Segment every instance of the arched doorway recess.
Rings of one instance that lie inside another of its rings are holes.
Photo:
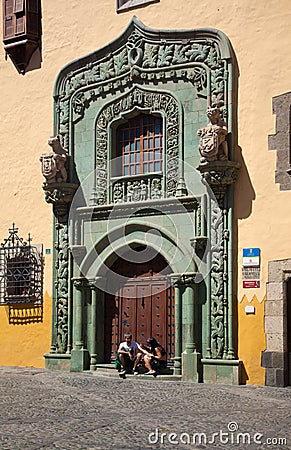
[[[170,270],[164,258],[150,249],[145,250],[143,246],[135,247],[135,254],[147,252],[147,256],[143,258],[147,262],[140,262],[132,261],[126,254],[116,260],[111,267],[112,271],[124,277],[124,282],[120,284],[120,288],[113,294],[107,293],[105,297],[105,319],[104,336],[105,350],[104,355],[106,363],[114,360],[118,345],[123,339],[125,333],[131,332],[135,341],[145,344],[147,337],[154,336],[163,346],[167,352],[168,363],[172,362],[174,355],[174,290],[167,275]]]

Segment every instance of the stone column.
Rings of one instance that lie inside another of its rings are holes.
[[[183,324],[185,340],[185,348],[187,353],[190,353],[196,350],[195,325],[195,304],[194,291],[195,287],[190,284],[186,284],[185,289],[185,299],[183,302],[183,307],[184,317]]]
[[[174,375],[181,375],[182,371],[181,357],[182,349],[182,286],[179,282],[179,277],[172,277],[171,281],[174,283],[175,289],[175,346],[174,369]]]
[[[74,287],[73,308],[73,328],[75,332],[75,339],[74,346],[71,352],[71,365],[70,370],[74,372],[79,372],[89,368],[89,354],[88,350],[84,348],[83,329],[83,318],[84,296],[84,291],[87,287],[87,280],[82,277],[78,278],[74,278],[72,279]]]
[[[85,279],[79,278],[81,279],[73,279],[73,283],[75,290],[74,295],[74,320],[75,338],[75,342],[74,349],[78,350],[83,349],[84,344],[83,339],[83,335],[82,306],[84,294],[85,284]]]
[[[91,372],[96,370],[97,358],[96,340],[97,338],[96,334],[97,326],[97,293],[96,280],[89,280],[89,285],[91,292],[91,326],[90,333],[91,341],[90,364],[90,368]]]
[[[197,336],[197,322],[198,318],[197,309],[197,287],[195,283],[195,274],[189,274],[182,276],[182,278],[185,285],[185,290],[183,298],[183,317],[184,343],[185,349],[182,354],[182,372],[183,380],[188,381],[201,382],[201,354],[197,352],[197,346],[196,342]]]

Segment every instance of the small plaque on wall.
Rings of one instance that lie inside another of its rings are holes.
[[[243,280],[243,288],[259,288],[260,286],[260,280]]]
[[[242,270],[242,279],[245,280],[259,280],[260,278],[260,267],[243,267]]]

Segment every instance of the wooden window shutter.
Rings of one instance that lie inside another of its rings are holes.
[[[24,33],[25,29],[24,28],[24,16],[22,15],[18,16],[20,17],[16,17],[16,25],[15,34],[17,34]]]
[[[14,4],[15,24],[15,34],[23,34],[25,31],[25,15],[24,0],[14,0]]]
[[[15,0],[14,5],[14,13],[19,13],[24,12],[24,0]]]
[[[4,3],[4,38],[13,36],[15,33],[15,18],[13,12],[13,4],[14,0],[5,0]]]
[[[5,16],[10,15],[13,13],[13,0],[5,0]]]

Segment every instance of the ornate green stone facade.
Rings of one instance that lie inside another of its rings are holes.
[[[168,262],[168,272],[164,274],[175,289],[175,344],[174,373],[188,380],[219,382],[221,371],[223,382],[239,383],[239,369],[233,337],[235,323],[233,315],[233,245],[232,228],[233,190],[238,164],[232,161],[236,137],[235,115],[237,70],[235,58],[228,40],[220,31],[209,29],[182,31],[165,31],[148,29],[135,18],[119,38],[100,50],[70,64],[60,72],[55,88],[55,134],[60,135],[64,147],[68,153],[68,180],[52,189],[45,185],[46,200],[54,204],[55,226],[55,290],[53,311],[52,351],[46,357],[47,367],[63,367],[64,354],[71,370],[95,369],[97,363],[104,363],[106,293],[117,290],[121,280],[109,271],[112,265],[126,248],[147,245]],[[140,114],[162,117],[163,124],[163,169],[162,173],[144,174],[131,178],[113,176],[112,162],[116,157],[116,131],[119,125]],[[198,130],[207,126],[207,107],[217,108],[222,119],[227,125],[228,159],[200,162]],[[72,193],[80,186],[72,202],[66,191],[72,187]],[[158,238],[149,234],[150,229],[159,232]]]

